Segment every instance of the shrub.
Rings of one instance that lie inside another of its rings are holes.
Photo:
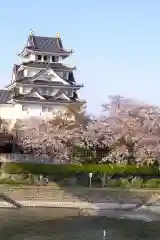
[[[22,185],[20,184],[27,185],[31,185],[32,183],[28,181],[22,181],[24,180],[19,181],[21,180],[17,181],[16,179],[16,181],[12,179],[0,179],[0,184],[4,184],[17,185]]]
[[[144,166],[140,167],[136,167],[135,165],[119,165],[97,164],[92,164],[80,165],[76,164],[70,165],[63,165],[65,164],[59,165],[40,164],[22,163],[5,163],[3,167],[3,171],[7,173],[17,174],[20,173],[25,173],[40,174],[57,176],[62,177],[69,177],[74,176],[77,174],[83,174],[91,172],[94,174],[95,173],[105,173],[108,175],[113,176],[114,174],[118,174],[123,176],[128,175],[138,175],[136,176],[148,175],[150,176],[159,175],[159,171],[158,168]]]
[[[144,187],[143,183],[143,179],[139,178],[138,179],[137,177],[133,179],[130,185],[131,188],[143,188]]]
[[[149,179],[144,185],[144,187],[149,188],[159,188],[160,186],[160,179]]]

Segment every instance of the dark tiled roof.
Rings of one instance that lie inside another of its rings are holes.
[[[16,75],[16,79],[18,79],[16,80],[24,78],[24,71],[22,70],[20,71],[18,71]]]
[[[35,62],[31,61],[29,62],[23,63],[24,66],[39,68],[46,68],[47,66],[53,69],[54,70],[71,70],[74,68],[71,68],[62,64],[63,63],[57,63],[59,62],[55,63],[51,63],[39,62]]]
[[[15,82],[20,83],[21,83],[25,85],[26,84],[32,84],[39,85],[43,85],[47,87],[48,86],[63,86],[67,88],[70,86],[73,87],[77,88],[75,87],[81,87],[83,86],[72,83],[68,82],[71,84],[69,85],[65,85],[61,82],[58,82],[54,81],[56,82],[50,81],[40,80],[36,80],[32,82],[27,79],[21,79]]]
[[[19,70],[20,65],[16,64],[14,64],[13,69],[14,72],[17,72],[18,68]]]
[[[63,49],[62,40],[60,38],[48,37],[35,36],[33,35],[34,36],[29,36],[28,42],[33,43],[33,46],[30,46],[26,48],[31,49],[35,51],[50,53],[67,53],[69,52]]]
[[[29,78],[25,77],[24,78],[16,79],[15,83],[16,82],[19,83],[23,83],[30,84],[31,82],[30,83]]]
[[[30,78],[23,78],[25,79],[20,79],[16,81],[17,83],[28,84],[46,85],[46,86],[49,85],[47,86],[51,85],[50,86],[54,85],[54,86],[58,85],[56,86],[63,85],[63,83],[59,82],[48,81],[42,80],[36,80],[32,82],[28,79]]]
[[[53,86],[51,85],[55,86],[64,85],[62,82],[58,82],[48,81],[40,80],[36,80],[32,83],[44,85],[48,86],[47,85]]]
[[[11,101],[12,96],[12,92],[8,90],[0,89],[0,104],[4,104],[7,103],[10,99]]]

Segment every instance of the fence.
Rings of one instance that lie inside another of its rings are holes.
[[[17,163],[37,163],[54,164],[59,162],[59,161],[55,159],[52,159],[46,156],[47,155],[42,155],[38,156],[40,155],[30,154],[0,154],[0,162],[2,163],[6,162]]]

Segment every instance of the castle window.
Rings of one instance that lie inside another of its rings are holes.
[[[63,72],[63,78],[67,80],[68,80],[68,72]]]
[[[42,104],[42,112],[52,112],[53,110],[53,108],[49,106],[43,106]]]
[[[38,60],[41,60],[42,58],[41,54],[40,56],[39,54],[37,57]]]
[[[28,111],[29,108],[27,107],[29,106],[23,105],[22,106],[22,111]]]
[[[45,54],[43,57],[44,62],[45,61],[47,61],[47,56]]]
[[[56,58],[55,60],[55,56],[52,56],[52,62],[55,62]]]
[[[52,107],[48,107],[48,112],[52,112],[53,110],[53,108]]]
[[[57,72],[57,75],[61,78],[63,78],[63,72]]]
[[[48,112],[48,107],[47,106],[43,106],[42,104],[42,112]]]

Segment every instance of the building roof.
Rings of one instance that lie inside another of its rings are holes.
[[[62,86],[64,84],[62,82],[54,81],[56,82],[51,81],[41,80],[34,80],[32,83],[29,78],[23,78],[25,79],[20,79],[15,82],[17,83],[21,83],[25,85],[26,84],[32,84],[39,85],[54,86],[60,86],[58,85]]]
[[[10,90],[0,89],[0,104],[6,104],[10,99],[11,101],[12,96],[12,92]]]
[[[70,85],[64,85],[62,82],[58,81],[50,81],[38,80],[34,80],[33,84],[38,85],[54,86],[63,86],[68,88],[69,87],[82,87],[84,86],[79,84],[73,83],[71,81]]]
[[[46,85],[46,86],[51,85],[52,87],[52,85],[57,86],[61,85],[60,86],[64,85],[62,82],[56,81],[58,82],[54,81],[56,82],[51,81],[37,80],[36,79],[33,83],[37,84]],[[65,86],[66,86],[67,85],[65,85]]]
[[[44,53],[57,53],[61,54],[66,53],[68,54],[72,52],[68,50],[64,50],[61,38],[57,37],[48,37],[36,36],[31,34],[28,38],[28,43],[25,49],[39,52]]]
[[[30,67],[39,68],[44,68],[48,67],[54,70],[65,70],[70,71],[74,69],[75,69],[75,68],[64,65],[61,63],[57,62],[53,63],[39,62],[29,61],[31,62],[24,62],[22,65]]]
[[[33,101],[31,102],[36,101],[44,103],[47,102],[45,103],[49,102],[47,103],[51,102],[60,103],[75,102],[76,102],[76,98],[71,97],[70,100],[65,100],[64,98],[64,100],[60,98],[55,99],[55,95],[54,97],[50,96],[51,97],[44,95],[40,95],[45,99],[39,99],[41,98],[29,96],[29,93],[28,96],[23,95],[13,96],[13,93],[9,90],[0,89],[0,104],[7,104],[8,101],[12,99],[17,100],[29,102],[31,101]]]
[[[60,72],[64,70],[65,71],[69,71],[68,79],[66,79],[62,78],[68,83],[73,84],[75,84],[75,80],[74,75],[72,69],[67,66],[64,65],[60,63],[41,63],[30,61],[31,62],[23,63],[24,67],[25,66],[40,68],[39,70],[41,70],[35,75],[37,76],[41,74],[43,70],[44,72],[45,70],[45,68],[48,67],[54,70],[59,77],[61,78],[60,74],[58,73]],[[20,70],[17,69],[19,69],[21,65],[17,65],[15,64],[13,68],[13,72],[15,73],[15,81],[23,83],[27,83],[30,80],[36,76],[30,77],[24,77],[24,69]],[[42,71],[41,69],[42,67]],[[63,70],[62,69],[63,67]]]
[[[22,94],[20,94],[17,96],[12,97],[16,100],[25,101],[32,101],[45,102],[43,103],[48,102],[63,102],[60,100],[66,101],[64,102],[68,102],[76,100],[76,98],[72,97],[65,96],[67,97],[67,99],[63,99],[62,97],[63,93],[65,95],[67,94],[65,94],[63,89],[59,90],[54,96],[51,96],[40,94],[34,89],[33,88],[30,92],[24,95]]]

